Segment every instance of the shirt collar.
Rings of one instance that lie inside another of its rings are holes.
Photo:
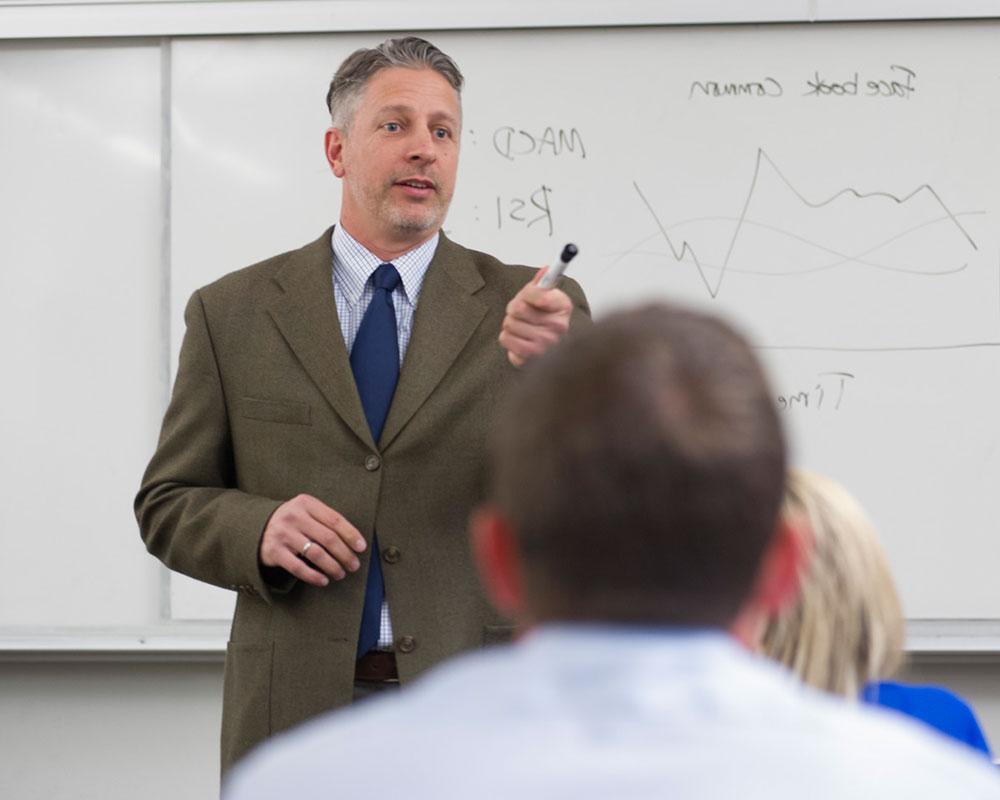
[[[373,271],[383,262],[351,236],[342,225],[336,225],[331,236],[333,255],[333,276],[344,297],[352,306],[357,304]],[[416,305],[427,269],[434,255],[441,235],[438,231],[429,240],[396,258],[391,262],[400,274],[405,297],[412,306]]]

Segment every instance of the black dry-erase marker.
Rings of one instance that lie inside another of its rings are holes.
[[[544,289],[553,288],[558,282],[567,268],[569,263],[578,254],[578,249],[575,244],[570,243],[565,245],[561,253],[557,262],[548,269],[539,283],[539,286]]]

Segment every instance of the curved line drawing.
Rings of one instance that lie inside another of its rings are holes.
[[[704,268],[695,251],[687,240],[683,240],[679,251],[675,246],[657,214],[637,183],[633,180],[633,187],[655,221],[675,260],[682,261],[689,255],[694,264],[703,283],[711,298],[717,297],[729,265],[736,242],[746,221],[747,213],[759,179],[762,160],[766,160],[787,188],[805,205],[811,208],[818,208],[828,205],[844,195],[850,195],[858,199],[879,198],[889,199],[898,205],[906,203],[922,192],[928,192],[942,209],[946,219],[952,222],[976,251],[978,246],[958,220],[956,215],[946,206],[937,193],[929,184],[922,184],[908,194],[902,197],[883,191],[863,193],[852,187],[843,188],[825,200],[811,201],[796,189],[762,148],[758,148],[753,175],[745,201],[738,217],[724,258],[714,285],[709,280]]]
[[[881,346],[852,347],[844,346],[806,345],[754,345],[755,350],[780,350],[814,352],[874,353],[931,352],[950,351],[971,349],[1000,348],[1000,341],[973,341],[961,343],[937,345]]]
[[[880,191],[862,193],[851,187],[847,187],[839,191],[824,201],[812,202],[802,195],[784,175],[775,163],[763,149],[759,147],[758,152],[757,166],[759,170],[760,159],[764,158],[787,187],[806,205],[813,208],[818,208],[829,204],[845,194],[849,194],[859,199],[865,199],[875,197],[881,197],[889,199],[900,205],[904,204],[922,191],[928,192],[941,207],[954,224],[969,242],[974,249],[978,250],[976,243],[944,203],[934,189],[928,184],[922,184],[905,196],[899,197],[891,193]],[[757,173],[755,168],[755,179]]]
[[[811,268],[782,271],[768,271],[728,267],[727,272],[731,274],[748,275],[765,278],[787,278],[813,274],[834,269],[848,263],[852,263],[854,259],[845,259],[833,263]],[[918,271],[909,269],[877,265],[872,265],[870,268],[922,277],[940,277],[958,274],[968,269],[970,262],[965,262],[957,266],[931,271]],[[661,250],[634,248],[624,255],[643,255],[661,257],[666,254]],[[701,267],[711,270],[721,270],[722,266],[718,264],[702,261]]]
[[[816,273],[838,267],[851,262],[875,269],[921,276],[939,276],[955,274],[967,268],[968,262],[958,267],[951,267],[938,270],[921,270],[876,262],[862,258],[920,229],[951,220],[950,216],[944,215],[908,228],[854,255],[844,253],[779,227],[747,219],[742,223],[747,226],[762,228],[799,241],[821,251],[837,256],[838,260],[815,267],[783,271],[764,271],[728,266],[728,272],[768,277],[783,277]],[[623,251],[604,254],[616,257],[604,270],[610,269],[629,255],[640,254],[663,256],[663,251],[643,250],[639,248],[661,235],[655,232]],[[686,224],[717,221],[724,222],[736,222],[739,217],[727,216],[706,216],[681,220],[667,227],[669,231]],[[984,215],[984,211],[954,212],[953,217]],[[701,266],[717,270],[723,268],[720,264],[701,261]]]

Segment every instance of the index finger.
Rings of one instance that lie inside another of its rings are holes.
[[[523,290],[522,300],[530,306],[540,311],[547,312],[563,312],[572,309],[572,302],[567,294],[557,287],[544,289],[530,282]]]
[[[364,538],[354,525],[342,515],[316,498],[311,498],[305,505],[305,509],[312,518],[334,532],[356,552],[363,552],[367,546]]]

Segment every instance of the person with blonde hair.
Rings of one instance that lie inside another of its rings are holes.
[[[811,555],[802,563],[799,601],[771,617],[762,633],[761,648],[766,654],[790,668],[806,683],[844,697],[897,710],[989,755],[989,746],[971,708],[951,691],[938,687],[905,685],[889,681],[902,664],[905,639],[905,619],[890,568],[874,527],[861,507],[845,488],[828,477],[801,470],[791,470],[788,476],[782,514],[799,520],[798,529],[812,540],[806,544]]]

